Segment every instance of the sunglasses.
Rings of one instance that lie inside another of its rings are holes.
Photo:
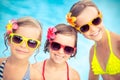
[[[86,24],[77,28],[76,29],[81,32],[84,33],[88,31],[89,31],[90,27],[90,25],[96,25],[96,26],[100,24],[102,20],[102,16],[99,12],[98,16]]]
[[[40,44],[40,41],[29,38],[24,38],[26,37],[13,33],[12,33],[8,36],[10,36],[10,39],[11,43],[15,44],[20,45],[25,41],[26,41],[26,44],[28,48],[36,49]]]
[[[69,46],[62,45],[59,43],[50,41],[50,45],[51,49],[57,51],[61,49],[62,48],[63,48],[65,53],[70,55],[74,53],[76,49],[76,48]]]

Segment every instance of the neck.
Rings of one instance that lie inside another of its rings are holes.
[[[29,61],[24,59],[25,60],[18,59],[11,56],[9,58],[8,56],[7,63],[8,63],[15,66],[15,65],[20,66],[25,66],[29,64]]]
[[[106,30],[104,30],[102,39],[100,41],[96,41],[96,45],[99,47],[100,46],[106,46],[104,45],[108,44],[108,38]]]
[[[66,62],[62,63],[55,63],[53,60],[49,59],[47,61],[47,65],[52,68],[57,69],[62,69],[66,68]]]

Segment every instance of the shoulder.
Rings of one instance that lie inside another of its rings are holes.
[[[70,75],[69,73],[70,80],[80,80],[80,75],[76,70],[69,66],[69,69],[70,73],[69,71]]]
[[[42,80],[42,76],[40,72],[35,68],[34,69],[33,65],[31,65],[30,68],[31,80]]]
[[[114,39],[116,39],[120,41],[120,35],[113,32],[110,32],[111,37]]]
[[[111,38],[113,42],[116,46],[118,51],[120,52],[120,35],[119,35],[115,33],[111,32]]]
[[[5,60],[8,58],[0,58],[0,64]]]
[[[36,69],[41,72],[43,65],[44,61],[40,62],[37,62],[33,64],[32,63],[32,68]]]

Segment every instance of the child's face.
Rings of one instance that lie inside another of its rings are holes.
[[[62,63],[68,60],[72,54],[74,54],[75,50],[74,45],[75,47],[75,36],[69,35],[67,35],[57,34],[55,39],[52,41],[51,42],[49,46],[50,56],[50,60],[51,58],[53,62],[54,61],[56,63]],[[52,48],[52,42],[56,42],[55,43]],[[65,50],[66,47],[67,50]],[[70,53],[71,51],[72,53]]]
[[[83,12],[77,17],[77,22],[76,22],[79,27],[81,33],[87,38],[92,40],[99,41],[102,37],[103,31],[104,27],[103,29],[102,19],[102,15],[99,13],[98,12],[96,9],[97,8],[92,7],[89,7],[85,8]]]
[[[23,41],[20,45],[19,43],[15,44],[14,42],[11,43],[10,41],[9,44],[11,50],[11,54],[15,56],[14,57],[20,58],[21,59],[26,58],[27,59],[32,55],[35,50],[34,48],[30,48],[31,45],[34,45],[32,44],[31,43],[29,47],[28,42],[30,43],[31,42],[27,40],[29,40],[29,38],[36,41],[37,40],[38,40],[40,34],[39,30],[35,27],[29,26],[21,26],[23,27],[19,27],[16,32],[15,34],[17,34],[21,36],[22,36]]]

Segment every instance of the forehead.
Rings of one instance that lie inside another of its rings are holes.
[[[71,35],[69,35],[57,34],[54,40],[53,41],[57,42],[63,45],[73,46],[74,48],[75,42],[75,36]]]
[[[87,7],[83,10],[82,14],[81,12],[80,14],[77,18],[77,22],[75,23],[79,24],[81,21],[81,23],[85,23],[96,17],[98,14],[98,12],[96,8],[94,7]]]
[[[38,38],[40,34],[40,30],[36,27],[30,25],[26,25],[24,26],[19,26],[15,33],[25,36],[25,37],[37,39]]]

